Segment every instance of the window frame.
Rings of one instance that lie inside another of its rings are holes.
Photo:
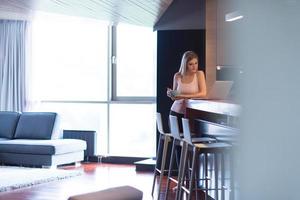
[[[117,72],[118,68],[117,61],[117,25],[112,25],[111,28],[111,39],[112,37],[111,44],[111,57],[110,57],[112,77],[111,75],[111,100],[113,102],[117,102],[119,101],[123,103],[143,103],[147,104],[156,103],[156,97],[154,96],[150,96],[146,97],[142,96],[118,96],[117,91],[117,84],[118,86],[117,77]]]

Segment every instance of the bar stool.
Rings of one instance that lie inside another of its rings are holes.
[[[230,149],[231,145],[224,143],[219,142],[215,143],[193,143],[192,141],[189,123],[188,119],[182,118],[184,138],[184,145],[185,150],[182,151],[181,159],[183,160],[181,168],[179,174],[182,176],[179,178],[180,182],[178,185],[178,199],[182,199],[183,193],[187,194],[187,200],[190,200],[192,197],[192,191],[195,190],[196,192],[196,200],[197,198],[197,189],[198,184],[197,181],[202,179],[198,178],[195,173],[196,159],[200,154],[215,154],[213,155],[221,154]],[[199,164],[204,164],[205,174],[204,178],[205,182],[205,188],[204,186],[205,194],[205,200],[208,196],[208,180],[212,180],[208,176],[207,156],[205,156],[204,163]],[[223,189],[218,187],[218,164],[217,159],[218,158],[214,157],[215,167],[215,182],[215,188],[209,190],[215,190],[217,191]],[[191,168],[187,168],[186,164],[191,160]],[[225,173],[223,167],[225,166],[221,165],[221,172]],[[216,192],[216,199],[218,199],[218,192]],[[191,152],[191,156],[192,157],[188,156],[188,152]],[[197,188],[193,188],[194,185]],[[188,178],[185,177],[188,175]]]
[[[157,184],[158,186],[158,190],[157,199],[161,198],[160,197],[161,191],[161,184],[164,174],[167,170],[166,169],[166,163],[168,148],[169,145],[172,140],[172,137],[170,133],[165,133],[163,127],[162,119],[161,114],[157,112],[156,115],[156,121],[158,130],[160,134],[156,158],[156,162],[154,171],[154,175],[152,189],[152,190],[151,194],[153,198],[154,192],[155,184],[157,176],[159,176],[159,180]],[[161,149],[162,147],[162,151]],[[160,163],[160,167],[159,165]]]
[[[198,127],[199,128],[199,126],[209,126],[209,129],[204,129],[202,135],[207,135],[207,130],[209,135],[213,135],[214,138],[219,142],[226,143],[232,145],[231,149],[232,149],[236,148],[239,144],[239,140],[240,130],[237,126],[232,126],[223,124],[219,124],[205,120],[201,119],[196,119]],[[233,168],[234,164],[234,156],[235,156],[233,151],[230,152],[232,153],[225,153],[221,154],[211,155],[213,157],[218,157],[215,161],[216,163],[219,159],[220,165],[226,165],[222,169],[226,168],[227,170],[225,172],[221,172],[221,184],[222,186],[226,179],[230,181],[225,183],[229,184],[228,191],[230,191],[229,196],[227,196],[229,200],[234,200],[236,194],[235,193],[235,180]],[[222,191],[221,195],[222,199],[225,194],[225,190],[222,190]],[[214,165],[217,166],[217,164]]]
[[[169,188],[170,182],[171,181],[177,184],[177,189],[180,182],[181,174],[182,170],[180,170],[183,166],[183,161],[181,158],[183,154],[185,154],[186,148],[183,148],[183,143],[180,131],[179,132],[179,127],[178,123],[177,118],[176,116],[169,115],[169,124],[171,132],[173,139],[171,154],[169,169],[169,170],[166,187],[166,192],[165,199],[169,198],[168,197]],[[181,148],[181,152],[178,158],[180,160],[178,168],[178,171],[177,180],[176,177],[172,176],[172,172],[175,171],[172,169],[174,162],[174,155],[177,150]],[[201,143],[209,143],[216,142],[216,139],[211,138],[207,137],[201,137],[199,138],[192,138],[193,143],[194,142]],[[179,190],[176,191],[176,198],[175,196],[176,200],[179,194]]]

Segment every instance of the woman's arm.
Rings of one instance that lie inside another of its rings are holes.
[[[172,89],[168,88],[167,89],[167,96],[171,98],[173,100],[175,100],[175,97],[171,95],[172,90],[176,90],[177,88],[177,80],[179,75],[177,72],[175,75],[174,73],[173,82]]]
[[[180,75],[178,74],[180,73],[175,73],[173,79],[173,85],[172,89],[175,90],[177,89],[178,79]]]

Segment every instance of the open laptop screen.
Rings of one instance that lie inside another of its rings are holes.
[[[208,92],[207,97],[204,99],[221,100],[228,99],[229,94],[233,84],[233,81],[216,81]]]

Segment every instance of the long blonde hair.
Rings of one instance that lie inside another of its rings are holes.
[[[185,75],[187,70],[187,66],[189,61],[195,58],[198,60],[198,56],[195,52],[191,51],[187,51],[183,54],[180,67],[179,72],[181,75]]]

